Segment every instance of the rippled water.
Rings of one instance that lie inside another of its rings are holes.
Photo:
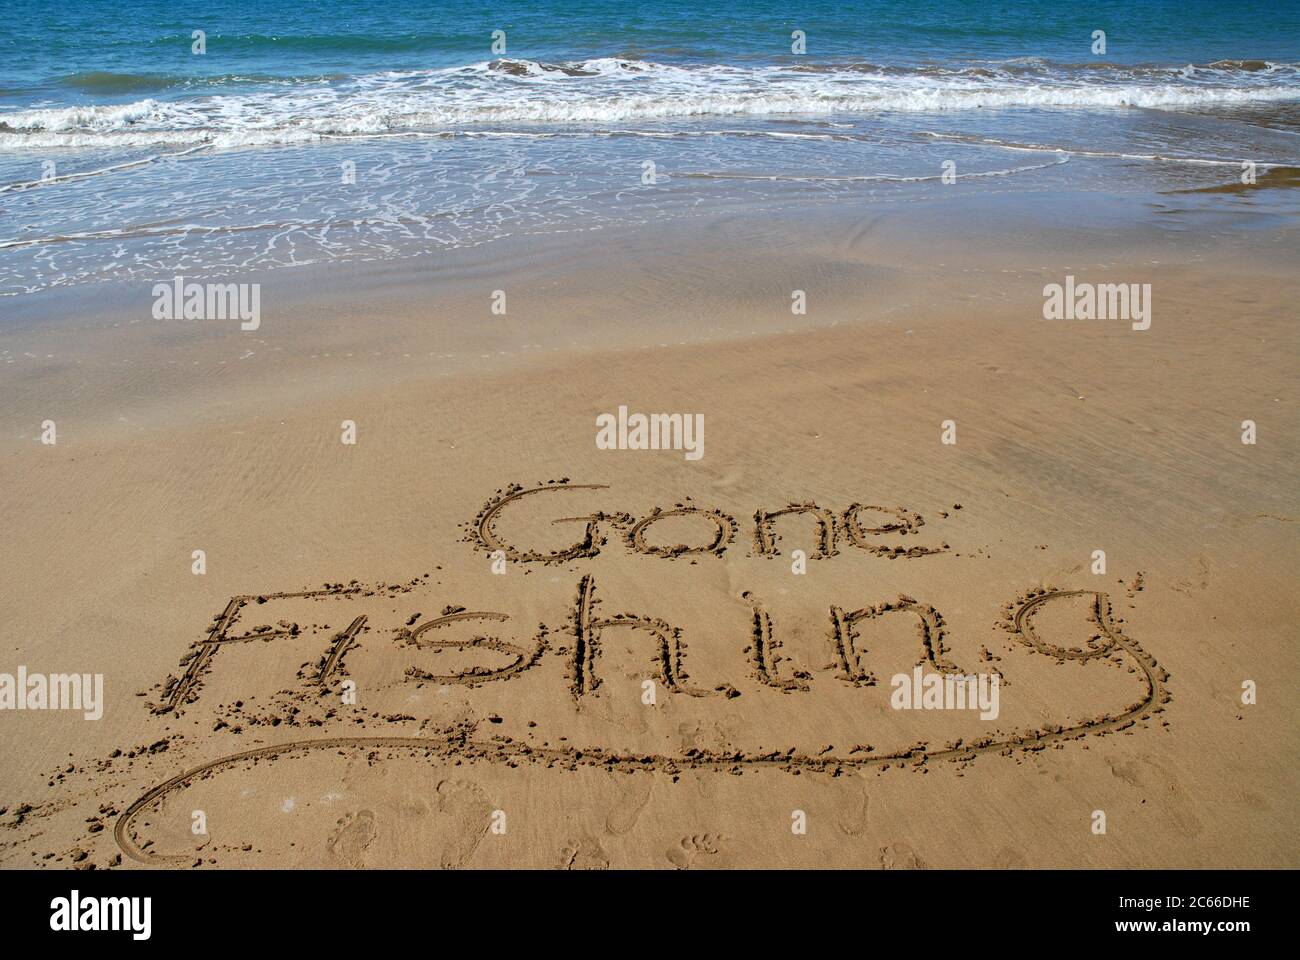
[[[90,4],[52,9],[21,1],[0,39],[0,294],[101,279],[232,272],[331,259],[411,257],[518,233],[594,229],[744,205],[925,201],[953,190],[1100,190],[1135,194],[1238,183],[1244,161],[1255,161],[1261,174],[1300,165],[1300,60],[1295,7],[1206,4],[1101,5],[1085,13],[1031,0],[940,15],[901,3],[789,6],[760,1],[731,5],[722,18],[673,2],[648,11],[631,4],[500,4],[494,16],[453,3],[432,15],[424,5],[385,4],[372,10],[271,2],[251,12],[234,5]],[[1092,54],[1092,30],[1107,29],[1107,54]],[[191,30],[206,29],[206,54],[191,53]],[[806,32],[807,53],[791,53],[793,31]],[[490,49],[496,29],[505,31],[505,51]]]

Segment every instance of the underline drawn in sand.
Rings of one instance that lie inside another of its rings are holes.
[[[708,747],[684,742],[675,750],[614,749],[606,745],[536,744],[501,734],[484,737],[472,718],[432,727],[418,736],[329,736],[270,744],[222,756],[181,772],[145,791],[117,817],[113,834],[124,855],[144,864],[192,863],[193,854],[159,854],[139,832],[138,819],[196,782],[259,762],[329,751],[345,756],[356,750],[371,760],[407,754],[437,763],[537,764],[563,771],[593,768],[620,773],[740,773],[755,770],[832,775],[922,765],[929,761],[968,762],[984,754],[1035,751],[1087,736],[1123,731],[1161,711],[1169,698],[1166,671],[1119,628],[1106,593],[1098,591],[1036,588],[1005,605],[1003,626],[1021,645],[1060,662],[1100,659],[1125,664],[1142,682],[1142,695],[1121,711],[1097,714],[1071,725],[1052,724],[949,741],[937,748],[922,740],[906,748],[878,753],[860,744],[849,750],[737,749],[730,742]],[[434,653],[449,650],[489,652],[499,665],[435,673],[411,666],[405,670],[405,680],[473,688],[526,674],[550,653],[563,659],[574,706],[599,700],[601,650],[609,633],[622,627],[651,637],[655,678],[667,691],[700,702],[742,696],[732,683],[694,686],[686,669],[682,630],[659,618],[626,613],[600,616],[596,577],[585,572],[579,577],[562,644],[552,648],[547,626],[541,623],[529,641],[480,635],[443,638],[441,631],[455,623],[508,623],[509,614],[451,606],[417,626],[418,612],[394,631],[398,644]],[[618,529],[631,552],[671,560],[687,554],[722,554],[734,540],[739,524],[725,513],[684,503],[651,510],[640,520],[621,510],[553,520],[584,523],[582,539],[558,551],[520,549],[496,532],[503,509],[538,494],[606,490],[607,486],[572,484],[566,479],[527,489],[515,484],[498,491],[467,527],[467,539],[478,549],[521,563],[554,564],[595,557],[607,543],[607,530]],[[247,629],[239,625],[243,614],[273,601],[391,600],[425,585],[429,574],[405,584],[325,583],[322,589],[233,596],[181,663],[184,671],[162,683],[154,714],[180,713],[201,698],[203,681],[226,646],[312,637],[330,629],[324,624],[300,625],[285,619]],[[877,557],[910,559],[947,551],[949,546],[905,548],[875,544],[871,537],[916,534],[925,521],[914,511],[855,503],[839,514],[808,501],[754,514],[753,556],[763,561],[780,555],[774,521],[784,517],[808,517],[814,522],[815,556],[836,556],[841,541]],[[878,679],[865,667],[859,630],[865,623],[890,614],[915,618],[918,663],[938,673],[961,672],[946,656],[944,618],[935,608],[904,595],[896,600],[852,610],[830,605],[828,638],[834,678],[847,689],[874,685]],[[751,631],[743,653],[750,679],[764,688],[799,697],[810,695],[812,674],[782,669],[781,645],[763,603],[747,591],[740,596],[751,608]],[[336,695],[346,682],[345,656],[381,612],[372,610],[351,616],[346,628],[328,635],[328,646],[298,673],[321,696]],[[1085,597],[1094,634],[1084,647],[1064,647],[1045,642],[1035,630],[1034,616],[1050,602]],[[699,517],[712,527],[707,537],[694,545],[652,547],[644,534],[656,521],[671,517]],[[611,833],[630,828],[649,796],[653,777],[627,794],[626,810],[611,811]],[[860,514],[869,510],[886,516],[877,526],[865,526]],[[842,828],[851,835],[860,828],[852,817]]]
[[[1115,624],[1108,595],[1096,590],[1031,590],[1008,607],[1006,628],[1034,651],[1062,662],[1124,655],[1131,660],[1143,682],[1143,696],[1120,712],[1095,716],[1072,726],[1050,725],[1028,732],[955,741],[937,750],[925,744],[887,754],[863,755],[853,750],[846,756],[800,753],[794,748],[753,752],[688,748],[676,754],[621,752],[598,746],[537,747],[505,736],[476,737],[474,724],[462,724],[437,735],[413,737],[389,736],[329,737],[273,744],[224,756],[192,768],[150,788],[121,813],[114,826],[114,837],[122,852],[137,862],[154,865],[187,863],[193,855],[166,855],[150,850],[134,826],[138,816],[195,782],[247,764],[317,751],[389,751],[414,753],[436,763],[442,761],[515,765],[527,763],[562,769],[599,768],[614,772],[678,773],[687,770],[730,773],[766,769],[790,773],[817,772],[834,775],[866,769],[923,764],[928,761],[967,761],[993,752],[1008,755],[1017,750],[1036,751],[1059,742],[1124,730],[1160,711],[1170,698],[1166,688],[1167,673]],[[600,631],[618,625],[647,629],[658,639],[661,675],[682,693],[706,694],[681,687],[680,653],[673,628],[656,620],[594,620],[591,610],[594,581],[588,574],[580,581],[573,622],[572,693],[582,697],[595,681],[590,669]],[[1042,640],[1034,629],[1034,614],[1052,601],[1073,597],[1090,598],[1090,617],[1098,632],[1085,648],[1064,648]],[[158,710],[166,710],[197,697],[198,672],[210,666],[213,655],[222,644],[269,636],[272,630],[226,638],[225,633],[244,604],[278,595],[233,597],[181,680],[169,685],[170,697]],[[853,622],[889,609],[910,610],[919,616],[927,658],[936,666],[944,665],[938,615],[905,597],[898,602],[845,614],[839,610],[837,644],[847,662]],[[357,617],[332,643],[317,679],[324,683],[365,618]],[[353,586],[281,595],[299,597],[364,592],[364,588]],[[508,679],[526,667],[519,659],[504,671],[492,671],[490,679]],[[451,611],[417,630],[413,636],[442,624],[462,611]],[[517,657],[540,657],[545,641],[540,638],[532,654],[511,644]],[[467,616],[498,618],[504,615],[463,613]],[[490,678],[480,674],[473,681],[482,683]],[[848,673],[848,679],[861,680],[861,674]],[[759,609],[756,624],[767,616]],[[575,642],[585,635],[586,645]]]

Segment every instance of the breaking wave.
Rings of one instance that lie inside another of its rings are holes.
[[[119,104],[35,108],[0,113],[0,150],[211,144],[217,148],[308,142],[327,137],[458,131],[507,124],[542,124],[602,128],[618,124],[707,117],[860,115],[876,113],[979,110],[1136,108],[1161,109],[1259,103],[1300,99],[1300,64],[1262,61],[1223,61],[1178,67],[1054,64],[1032,58],[954,67],[894,67],[858,62],[764,66],[672,65],[609,57],[559,63],[499,59],[437,70],[381,72],[352,78],[318,77],[246,89],[235,83],[219,92],[168,99],[162,95]],[[74,82],[100,84],[123,93],[168,86],[170,78],[80,74]]]

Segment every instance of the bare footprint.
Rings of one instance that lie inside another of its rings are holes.
[[[993,865],[997,869],[1023,869],[1027,867],[1027,863],[1023,855],[1018,851],[1008,846],[1004,846],[996,856]]]
[[[452,822],[440,859],[442,869],[454,869],[463,866],[471,857],[488,828],[492,808],[484,792],[475,782],[463,780],[444,780],[437,785],[438,805],[439,812],[449,817]]]
[[[627,782],[619,787],[619,799],[607,814],[605,824],[609,834],[618,835],[626,833],[635,825],[636,821],[649,800],[653,786],[653,777],[642,775],[634,775],[626,778]]]
[[[592,716],[621,730],[635,734],[644,733],[649,729],[648,710],[636,701],[638,705],[629,709],[626,704],[618,704],[611,696],[584,698],[579,707],[579,712],[585,715]]]
[[[704,866],[706,861],[713,860],[722,852],[722,843],[725,838],[719,835],[702,834],[683,837],[676,846],[670,848],[665,854],[670,863],[677,869],[682,870]],[[723,866],[719,863],[711,863],[710,866]]]
[[[1186,792],[1172,775],[1159,764],[1146,757],[1124,760],[1107,759],[1113,775],[1133,787],[1152,794],[1152,802],[1157,803],[1179,833],[1194,837],[1199,835],[1205,830],[1200,820],[1186,808],[1192,803]]]
[[[585,834],[580,840],[572,841],[562,849],[560,868],[567,870],[603,870],[609,868],[609,858],[599,841]]]
[[[349,868],[359,868],[365,866],[366,852],[376,836],[375,816],[372,811],[364,809],[354,814],[348,814],[337,821],[338,827],[327,840],[326,846],[330,855]]]
[[[843,833],[849,836],[860,836],[865,830],[867,825],[868,803],[868,796],[865,784],[854,785],[853,791],[840,802],[836,817],[836,824]]]
[[[1209,569],[1206,557],[1202,556],[1197,559],[1197,571],[1189,577],[1176,579],[1170,582],[1172,589],[1194,600],[1193,591],[1203,591],[1209,586],[1208,579]]]
[[[680,723],[677,728],[681,752],[685,753],[691,750],[711,750],[724,753],[733,749],[732,744],[740,725],[731,718],[715,721],[705,724],[698,721]],[[720,778],[718,774],[712,771],[699,771],[693,780],[701,797],[711,801],[716,795]]]
[[[900,842],[896,842],[881,848],[879,856],[880,865],[882,869],[925,869],[925,864],[908,844]]]
[[[712,800],[718,793],[719,774],[711,770],[702,770],[695,773],[694,780],[696,788],[700,796],[706,800]]]

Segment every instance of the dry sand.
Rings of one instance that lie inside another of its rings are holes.
[[[1074,229],[1041,211],[1018,218],[975,208],[838,214],[811,223],[739,217],[489,247],[430,262],[277,272],[262,280],[262,329],[149,319],[147,289],[72,291],[5,307],[0,403],[5,542],[0,558],[3,671],[103,673],[104,719],[28,710],[0,716],[0,866],[92,866],[967,867],[1298,867],[1296,676],[1297,554],[1296,235],[1268,223],[1212,233],[1193,220],[1166,230]],[[1126,321],[1043,321],[1041,288],[1065,277],[1153,285],[1153,327],[1134,332]],[[1001,676],[1000,715],[890,709],[890,677],[919,665]],[[706,452],[596,450],[595,416],[618,409],[704,414]],[[756,512],[811,505],[756,537]],[[492,290],[508,291],[507,316],[489,313]],[[790,314],[794,289],[808,291],[808,316]],[[57,422],[57,445],[37,441],[44,419]],[[1242,420],[1258,422],[1258,443],[1241,443]],[[342,421],[356,421],[357,444],[340,443]],[[956,421],[957,444],[940,443],[942,421]],[[1241,704],[1244,680],[1258,685],[1258,704]],[[793,550],[809,554],[806,575],[792,573]],[[191,573],[193,550],[206,551],[206,574]],[[1107,573],[1091,573],[1093,550],[1105,550]]]

